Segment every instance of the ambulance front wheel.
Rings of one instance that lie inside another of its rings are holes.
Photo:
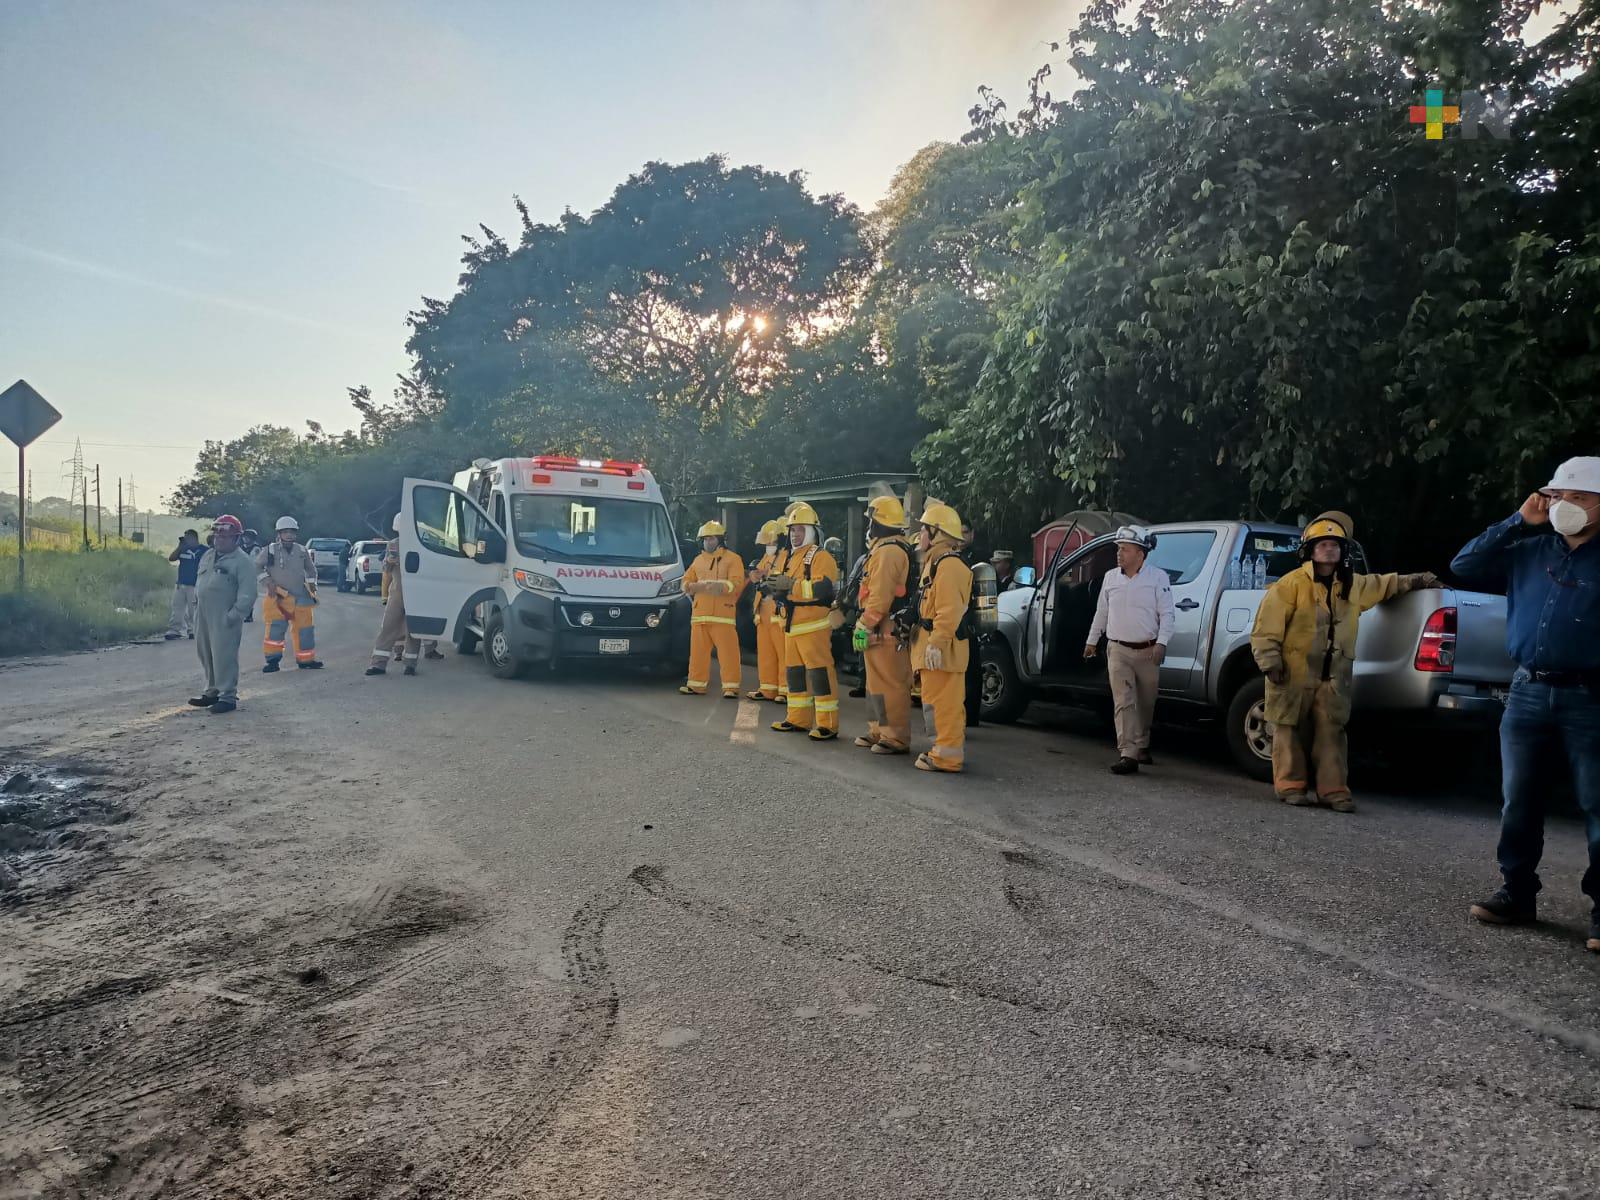
[[[485,662],[496,677],[504,679],[514,679],[524,675],[528,664],[517,655],[505,627],[503,612],[495,612],[487,619],[482,644],[482,651]]]

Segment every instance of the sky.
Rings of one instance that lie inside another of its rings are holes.
[[[0,0],[0,389],[24,377],[65,415],[29,452],[36,498],[65,493],[61,465],[81,438],[87,464],[101,464],[108,506],[118,477],[137,479],[139,506],[149,508],[186,477],[204,440],[234,438],[259,423],[341,430],[357,423],[344,389],[366,383],[384,399],[405,365],[406,315],[423,296],[449,297],[459,270],[460,236],[483,224],[516,235],[515,193],[538,221],[594,209],[646,161],[685,161],[720,152],[734,162],[805,172],[815,193],[839,192],[866,208],[881,198],[895,170],[928,142],[959,138],[980,83],[1017,102],[1032,71],[1051,61],[1057,95],[1069,89],[1064,51],[1049,51],[1073,26],[1078,0],[847,0],[550,4],[519,0]],[[16,458],[0,454],[0,490],[16,491]]]

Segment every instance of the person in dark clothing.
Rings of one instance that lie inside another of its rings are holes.
[[[208,549],[202,544],[197,530],[191,529],[185,531],[177,546],[169,556],[169,562],[178,563],[178,572],[169,617],[169,625],[164,639],[169,641],[195,637],[196,586],[200,561]]]
[[[1507,594],[1507,650],[1518,664],[1500,727],[1504,803],[1496,858],[1504,883],[1492,896],[1470,906],[1474,919],[1496,925],[1531,924],[1535,919],[1546,805],[1554,785],[1565,776],[1572,784],[1585,819],[1589,865],[1580,884],[1592,904],[1585,948],[1600,954],[1600,641],[1594,634],[1600,627],[1600,457],[1579,457],[1562,464],[1547,487],[1529,496],[1517,511],[1470,542],[1454,559],[1451,570],[1470,584],[1504,586]]]

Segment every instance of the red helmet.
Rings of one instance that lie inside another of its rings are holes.
[[[225,533],[237,538],[242,536],[244,530],[241,521],[237,517],[230,514],[224,514],[216,519],[211,527],[213,533]]]

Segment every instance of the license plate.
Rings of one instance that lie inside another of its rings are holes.
[[[599,652],[603,654],[625,654],[629,652],[630,639],[601,638],[598,643]]]

